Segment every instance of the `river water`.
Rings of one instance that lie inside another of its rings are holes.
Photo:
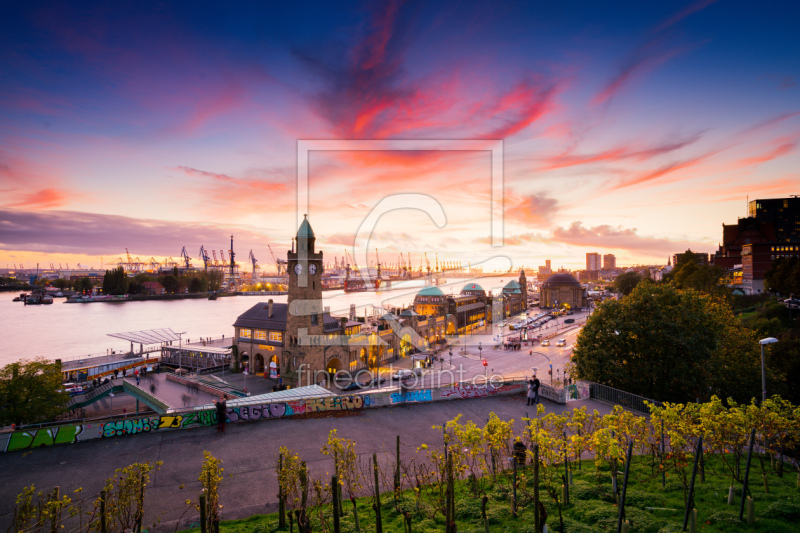
[[[287,296],[244,296],[222,297],[213,302],[205,299],[103,303],[65,304],[63,299],[56,299],[53,305],[24,306],[21,302],[12,302],[17,293],[0,292],[0,322],[3,332],[0,354],[0,367],[21,359],[31,359],[40,356],[50,359],[61,358],[65,360],[92,354],[105,354],[109,349],[130,350],[130,343],[107,336],[108,334],[153,329],[169,328],[176,332],[185,332],[183,339],[190,341],[205,337],[229,336],[233,334],[233,324],[238,316],[251,307],[272,298],[275,302],[286,303]],[[374,306],[387,308],[407,306],[412,303],[415,295],[424,285],[423,280],[413,280],[393,289],[376,292],[348,293],[341,291],[323,291],[323,306],[330,307],[331,314],[347,316],[351,304],[357,305],[357,315],[372,314]],[[513,277],[508,275],[474,280],[486,290],[496,292]],[[446,294],[457,293],[471,280],[453,279],[441,287]]]

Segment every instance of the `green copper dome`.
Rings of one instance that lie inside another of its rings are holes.
[[[315,239],[314,233],[307,219],[307,215],[304,215],[304,219],[297,233],[297,239]]]
[[[422,289],[418,292],[418,296],[444,296],[444,294],[440,288],[435,286],[431,286]]]

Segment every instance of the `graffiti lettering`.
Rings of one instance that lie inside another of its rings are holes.
[[[467,385],[460,385],[455,387],[442,389],[440,397],[447,398],[455,397],[460,398],[472,398],[493,396],[503,392],[508,392],[521,391],[523,387],[519,384],[514,384],[510,385],[504,385],[497,387],[493,386]]]
[[[330,397],[322,399],[310,399],[305,401],[305,412],[316,412],[342,410],[349,410],[360,409],[371,404],[371,398],[368,396],[355,395],[353,396],[344,396]]]
[[[183,415],[165,415],[160,417],[157,429],[161,429],[178,428],[182,427]]]
[[[410,402],[425,402],[432,401],[432,390],[421,390],[419,391],[410,391],[403,393],[391,393],[391,403]]]
[[[161,426],[161,420],[157,418],[140,418],[138,419],[131,419],[109,422],[103,425],[103,437],[110,437],[137,434],[159,429]]]
[[[76,442],[83,429],[82,425],[68,426],[36,430],[22,431],[11,434],[5,451],[15,451],[30,448],[36,448],[42,446],[52,446],[58,444],[64,444]]]

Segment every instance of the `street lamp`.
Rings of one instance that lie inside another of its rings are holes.
[[[762,381],[762,403],[766,398],[766,385],[764,355],[764,345],[770,344],[778,342],[778,339],[773,337],[769,337],[759,341],[761,348],[761,359]]]
[[[179,337],[179,354],[178,352],[179,358],[179,374],[182,375],[182,335],[186,333],[187,332],[179,332],[181,333],[177,333]]]
[[[110,405],[111,412],[111,416],[113,416],[113,397],[115,396],[112,391],[111,393],[110,391],[109,396],[111,400]]]
[[[449,363],[452,368],[452,356],[453,352],[452,351],[452,347],[450,347],[449,352]]]

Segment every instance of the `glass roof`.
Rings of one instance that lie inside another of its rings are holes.
[[[162,329],[158,329],[138,331],[120,333],[106,334],[109,336],[121,339],[138,344],[155,344],[172,341],[180,341],[179,335],[167,327]]]

